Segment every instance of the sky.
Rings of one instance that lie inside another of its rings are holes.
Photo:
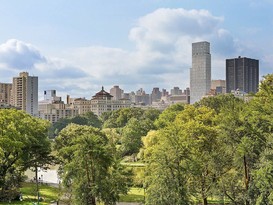
[[[117,84],[126,92],[136,91],[142,87],[147,93],[151,93],[153,87],[169,89],[179,86],[182,90],[189,86],[189,70],[191,66],[191,46],[193,42],[206,41],[210,42],[212,61],[212,79],[225,79],[225,60],[240,56],[258,59],[260,63],[260,80],[265,74],[272,73],[273,63],[273,0],[134,0],[48,0],[44,1],[30,0],[0,0],[0,83],[12,83],[12,77],[18,76],[21,71],[28,71],[30,76],[39,76],[39,95],[41,100],[44,90],[57,90],[57,95],[64,97],[68,94],[72,97],[85,97],[89,99],[104,86],[105,90],[109,92],[110,88]]]

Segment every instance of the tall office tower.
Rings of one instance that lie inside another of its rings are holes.
[[[190,103],[192,104],[198,101],[210,91],[211,83],[211,60],[210,47],[210,43],[205,41],[203,42],[192,43],[192,67],[190,71]]]
[[[118,87],[120,86],[114,85],[116,86],[112,86],[114,87],[110,89],[110,93],[113,97],[113,100],[118,100],[122,98],[124,90],[123,92],[123,90]]]
[[[25,111],[33,116],[37,116],[38,114],[38,77],[36,76],[30,76],[29,77],[28,72],[20,72],[19,77],[15,77],[13,78],[12,91],[12,105],[16,106]]]
[[[10,104],[11,102],[11,96],[12,84],[10,83],[0,83],[0,104]]]
[[[229,93],[233,90],[237,90],[238,89],[247,93],[251,92],[255,93],[258,91],[259,81],[259,61],[257,60],[244,57],[242,59],[240,56],[237,58],[231,59],[227,59],[226,62],[226,87],[227,93]]]

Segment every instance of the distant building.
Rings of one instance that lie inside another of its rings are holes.
[[[150,95],[145,92],[141,87],[136,93],[132,92],[131,92],[129,96],[130,96],[130,101],[133,103],[131,104],[138,105],[144,105],[142,106],[150,105],[151,103]]]
[[[179,87],[173,87],[175,88],[171,89],[171,93],[172,97],[174,95],[182,95],[182,91],[183,90],[179,89]]]
[[[249,102],[252,98],[253,100],[253,95],[249,95],[249,94],[243,91],[241,91],[238,89],[236,90],[232,90],[231,93],[236,97],[245,101],[245,102]]]
[[[211,85],[211,60],[210,47],[210,43],[205,41],[203,42],[192,43],[192,67],[190,71],[190,103],[192,104],[198,101],[210,91]]]
[[[102,86],[102,90],[94,95],[90,101],[91,101],[91,111],[95,114],[99,116],[103,113],[105,112],[117,110],[123,108],[130,107],[131,103],[130,100],[126,99],[112,100],[113,96],[109,93],[105,91],[103,87]]]
[[[212,80],[211,83],[211,89],[215,92],[216,96],[218,94],[225,94],[226,92],[226,81],[224,80]]]
[[[84,114],[88,112],[92,112],[97,115],[99,116],[103,113],[105,112],[117,110],[123,108],[130,107],[131,103],[132,102],[128,99],[122,98],[118,100],[114,100],[112,95],[104,90],[102,86],[102,90],[94,95],[91,100],[90,100],[83,98],[70,98],[70,96],[67,96],[67,101],[73,108],[78,110],[78,114]]]
[[[154,102],[159,102],[161,98],[162,94],[159,89],[160,88],[156,87],[154,88],[153,89],[151,95],[151,100],[152,104]]]
[[[73,105],[69,104],[64,104],[64,103],[61,99],[61,97],[57,97],[56,94],[56,90],[48,90],[44,91],[44,99],[43,101],[39,101],[38,108],[38,112],[39,118],[41,118],[49,121],[52,123],[58,122],[61,118],[65,118],[74,117],[79,114],[78,109],[73,107]]]
[[[241,91],[248,93],[252,92],[255,93],[258,91],[259,81],[259,61],[257,60],[239,56],[238,58],[231,59],[227,59],[226,62],[226,85],[227,93],[229,93],[233,90],[235,90],[239,89]]]
[[[33,116],[38,116],[38,77],[36,76],[29,76],[28,72],[20,72],[19,77],[15,77],[13,78],[12,89],[12,100],[11,104],[16,107],[19,107],[20,109],[25,111]]]
[[[0,83],[0,104],[10,104],[11,102],[11,95],[12,87],[12,83]]]
[[[113,97],[113,100],[119,100],[123,98],[123,95],[124,91],[123,90],[118,87],[120,86],[114,85],[116,86],[112,86],[114,87],[110,89],[110,93]]]

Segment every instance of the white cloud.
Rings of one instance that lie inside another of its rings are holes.
[[[16,72],[23,70],[30,69],[33,75],[39,75],[39,80],[41,84],[40,89],[57,89],[59,93],[69,93],[72,97],[85,96],[88,98],[95,94],[98,90],[103,85],[108,89],[114,85],[118,85],[127,92],[139,89],[139,86],[143,87],[147,93],[151,93],[152,87],[157,87],[170,89],[175,86],[179,86],[182,90],[189,86],[189,69],[191,66],[191,43],[205,40],[211,42],[212,53],[218,53],[211,58],[220,65],[218,69],[224,69],[223,65],[219,63],[227,53],[236,53],[237,47],[236,42],[232,36],[228,31],[221,28],[221,24],[225,18],[212,15],[208,10],[196,10],[174,9],[163,8],[157,10],[138,19],[135,26],[130,30],[128,38],[135,44],[135,49],[131,50],[125,50],[121,48],[114,48],[99,46],[94,46],[75,48],[68,50],[62,54],[62,59],[58,58],[52,58],[43,56],[38,49],[29,44],[16,40],[10,40],[0,46],[0,71],[8,68]]]
[[[163,8],[157,10],[138,19],[135,26],[130,30],[128,38],[135,44],[135,49],[130,51],[119,48],[111,48],[98,46],[84,47],[72,51],[68,51],[65,56],[70,59],[72,63],[78,65],[91,75],[96,77],[97,82],[105,85],[114,84],[124,85],[128,89],[138,90],[138,85],[143,85],[149,93],[153,86],[163,88],[163,86],[168,89],[174,86],[180,86],[182,89],[189,86],[189,69],[191,66],[191,43],[205,40],[211,42],[211,53],[217,53],[217,62],[224,61],[223,55],[227,53],[235,53],[237,49],[236,42],[230,33],[226,30],[221,28],[221,24],[224,20],[224,17],[213,16],[208,10],[196,10],[174,9]],[[224,69],[223,64],[217,63],[217,69]],[[222,72],[218,72],[217,76],[220,76]],[[219,43],[219,46],[214,46],[215,43]]]
[[[0,46],[0,58],[1,64],[11,68],[18,69],[22,70],[31,69],[35,66],[36,63],[41,63],[46,61],[46,60],[35,47],[31,45],[15,39],[10,39],[5,43],[1,45]]]

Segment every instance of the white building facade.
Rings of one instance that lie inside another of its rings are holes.
[[[211,60],[210,47],[210,43],[205,41],[201,42],[197,42],[192,44],[192,67],[190,71],[190,103],[192,104],[198,101],[210,91],[211,85]]]

